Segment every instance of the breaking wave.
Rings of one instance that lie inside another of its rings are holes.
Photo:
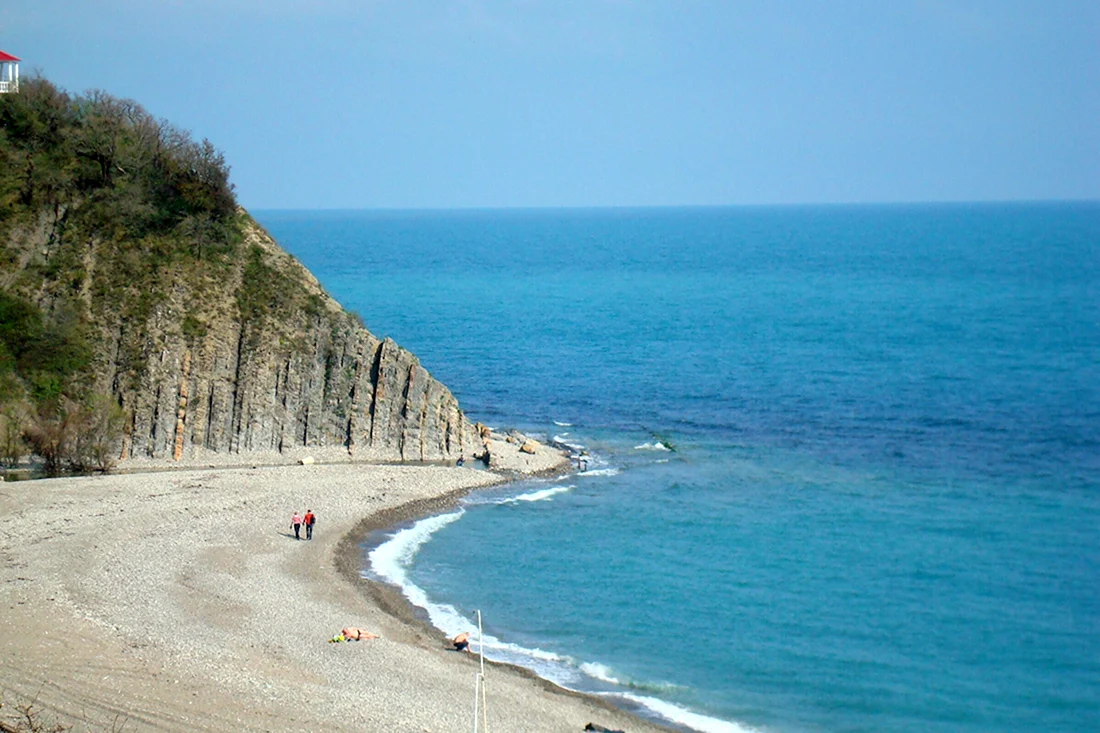
[[[644,443],[640,445],[634,446],[634,450],[668,451],[673,450],[666,444],[659,441],[655,441],[650,443]]]
[[[575,488],[575,484],[565,486],[557,486],[523,494],[510,498],[501,500],[497,503],[504,504],[522,502],[527,502],[546,501],[559,494],[565,493]]]

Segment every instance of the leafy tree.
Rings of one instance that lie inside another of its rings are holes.
[[[85,404],[79,404],[67,398],[61,398],[54,404],[41,407],[23,433],[23,437],[35,453],[43,459],[43,467],[48,475],[57,475],[66,469],[77,472],[87,472],[92,470],[109,471],[114,465],[125,424],[125,415],[121,407],[108,395],[95,395]]]

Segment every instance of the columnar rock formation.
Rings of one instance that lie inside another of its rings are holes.
[[[243,454],[261,451],[288,454],[325,451],[378,460],[427,461],[483,456],[485,444],[448,389],[432,377],[412,354],[391,340],[376,338],[327,294],[309,272],[249,218],[238,255],[215,265],[190,263],[156,280],[151,292],[127,293],[102,285],[98,279],[113,263],[99,260],[97,243],[88,243],[84,252],[82,296],[95,331],[94,391],[111,394],[126,411],[128,425],[121,450],[122,458],[194,459],[206,453]],[[58,237],[46,226],[14,236],[8,246],[28,254],[23,261],[51,257],[50,246]]]
[[[393,342],[376,338],[323,291],[311,274],[280,247],[237,205],[226,162],[213,145],[154,117],[135,102],[96,91],[74,96],[38,77],[22,85],[19,94],[0,95],[0,450],[7,461],[18,461],[22,434],[53,467],[103,465],[123,422],[126,426],[119,450],[123,457],[181,460],[216,454],[324,452],[381,460],[427,461],[484,455],[485,445],[450,393],[421,367],[416,358]]]
[[[305,295],[250,321],[235,316],[233,308],[206,307],[196,314],[193,304],[210,302],[210,298],[190,298],[179,292],[156,314],[154,327],[149,329],[149,364],[143,375],[130,389],[120,388],[119,363],[109,363],[112,384],[132,416],[128,451],[140,456],[192,456],[204,450],[233,453],[338,447],[353,455],[409,461],[436,460],[482,453],[482,442],[448,389],[430,376],[413,355],[389,339],[377,339],[325,294],[311,274],[254,224],[247,229],[246,242],[257,250],[274,282],[260,283],[258,297],[277,301],[297,285]],[[202,338],[188,339],[179,329],[188,315],[204,325]],[[283,288],[279,293],[263,293],[264,288]],[[258,284],[239,283],[237,289],[254,287]],[[178,384],[174,393],[165,388]]]

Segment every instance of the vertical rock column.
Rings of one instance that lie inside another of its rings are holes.
[[[181,461],[185,442],[185,419],[188,400],[191,359],[191,350],[184,351],[178,394],[178,403],[173,456],[174,461]]]

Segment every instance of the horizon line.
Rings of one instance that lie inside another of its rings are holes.
[[[730,204],[669,204],[515,205],[423,206],[299,207],[250,206],[239,204],[249,211],[389,212],[429,212],[526,211],[600,211],[711,209],[769,209],[792,208],[847,208],[1004,205],[1100,204],[1099,198],[982,199],[962,200],[922,200],[829,202]]]

